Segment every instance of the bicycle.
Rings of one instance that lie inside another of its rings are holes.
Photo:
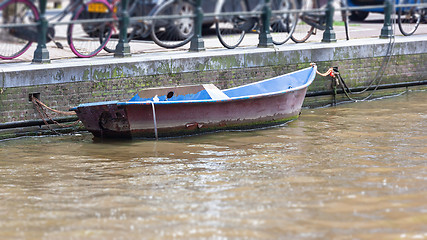
[[[112,16],[112,12],[111,5],[104,0],[93,0],[86,2],[82,0],[72,1],[63,11],[49,19],[49,23],[52,19],[57,19],[56,25],[68,15],[72,12],[71,21],[68,25],[66,35],[67,41],[72,51],[76,56],[84,58],[89,57],[93,57],[101,51],[109,40],[113,31]],[[0,4],[1,21],[0,32],[0,59],[12,59],[18,57],[28,50],[32,43],[37,41],[37,23],[40,18],[40,13],[34,4],[29,0],[8,0]],[[55,28],[49,25],[46,38],[48,42],[53,41],[60,49],[63,45],[55,41]],[[94,20],[92,19],[105,19],[104,21]],[[75,21],[81,21],[79,24]]]
[[[265,5],[265,1],[263,0],[259,1],[257,5],[252,8],[247,0],[220,0],[217,5],[215,13],[216,13],[217,17],[215,24],[216,28],[216,32],[219,40],[224,47],[231,49],[235,48],[240,45],[246,33],[251,32],[257,32],[260,25],[260,18],[258,12],[262,10]],[[277,45],[284,44],[291,37],[296,25],[298,16],[296,10],[297,6],[294,0],[273,0],[269,3],[271,4],[272,15],[270,19],[270,33],[273,43]]]
[[[405,6],[397,8],[397,16],[398,14],[397,20],[399,29],[401,33],[405,36],[409,36],[415,33],[421,22],[425,18],[427,14],[427,9],[419,6],[425,2],[422,0],[399,0],[399,5],[411,5],[409,6]]]
[[[135,39],[139,38],[143,39],[149,37],[159,46],[170,49],[180,47],[188,43],[191,39],[193,35],[194,22],[193,15],[194,10],[193,2],[189,0],[174,0],[158,1],[153,8],[147,8],[145,4],[144,0],[134,0],[128,8],[128,13],[130,17],[138,20],[131,21],[130,28],[131,29],[127,40],[130,42]],[[103,49],[110,53],[115,53],[116,40],[110,41]],[[119,5],[117,8],[118,16],[119,18],[121,9],[120,4],[117,0]]]
[[[291,37],[292,41],[296,43],[302,43],[308,40],[311,35],[317,35],[317,29],[324,31],[326,28],[326,14],[319,9],[325,8],[329,0],[299,0],[298,5],[298,9],[303,10],[299,16],[300,21],[298,23]],[[342,20],[344,23],[346,34],[346,39],[349,40],[348,27],[348,15],[346,9],[341,11]],[[346,0],[341,0],[340,3],[341,7],[346,7]],[[313,9],[314,11],[309,12]]]
[[[316,28],[313,26],[306,23],[302,18],[304,14],[305,13],[301,13],[299,17],[301,18],[296,27],[291,37],[292,41],[296,43],[302,43],[308,40],[308,39],[312,34],[316,35],[317,33]],[[305,11],[308,10],[313,9],[317,9],[318,7],[318,1],[313,0],[300,0],[298,3],[298,9]]]
[[[190,42],[194,34],[194,1],[188,0],[169,0],[164,3],[152,14],[153,18],[151,22],[151,39],[158,45],[167,48],[174,48],[182,46]],[[236,48],[241,42],[246,32],[253,30],[255,31],[259,26],[259,17],[253,15],[264,7],[264,1],[262,0],[252,9],[252,14],[248,15],[250,7],[250,0],[220,0],[216,3],[215,14],[220,16],[215,18],[216,33],[223,46],[227,48]],[[278,45],[284,43],[289,39],[297,21],[297,12],[291,13],[286,11],[297,9],[294,0],[272,0],[271,6],[274,13],[270,20],[270,32],[272,37],[273,43]],[[229,43],[230,36],[237,36],[238,41]],[[245,16],[236,16],[231,13],[244,12]]]
[[[396,8],[397,14],[397,23],[400,31],[403,35],[408,36],[414,34],[421,22],[426,17],[427,13],[426,8],[420,5],[424,5],[424,0],[396,0],[397,3],[404,6]],[[316,34],[316,29],[325,30],[325,14],[311,13],[304,12],[300,16],[301,22],[297,26],[293,34],[292,39],[294,42],[299,43],[305,42],[312,34]],[[315,9],[319,9],[319,0],[309,0],[307,1],[301,0],[300,9],[304,10]],[[342,9],[343,22],[344,21],[348,41],[348,25],[347,12]],[[346,6],[346,1],[342,0],[341,4],[342,8]],[[325,0],[323,0],[322,7],[326,5]]]
[[[142,39],[146,38],[150,36],[150,28],[151,24],[149,20],[141,20],[131,21],[129,27],[130,31],[127,38],[128,42],[131,42],[132,40],[141,38]],[[154,8],[148,8],[146,4],[156,5],[150,0],[131,0],[127,9],[129,17],[134,18],[134,17],[151,16]],[[115,33],[113,33],[110,39],[106,45],[105,44],[104,50],[109,53],[114,53],[119,40]],[[115,14],[115,16],[118,20],[121,16],[122,9],[121,0],[110,0],[113,7],[113,11]],[[114,29],[119,29],[118,21],[114,21]]]
[[[195,2],[191,0],[173,0],[159,1],[153,9],[149,10],[142,10],[143,14],[139,13],[135,13],[135,9],[143,9],[145,5],[141,0],[134,0],[128,9],[129,16],[134,17],[145,16],[137,21],[131,21],[131,31],[128,38],[129,42],[138,37],[145,38],[149,36],[159,46],[166,48],[175,48],[180,47],[190,42],[194,34],[194,8]],[[296,13],[291,14],[283,11],[295,9],[294,0],[274,0],[272,4],[274,12],[278,12],[271,19],[271,35],[275,44],[282,44],[287,41],[290,37],[296,22]],[[251,16],[242,19],[254,30],[259,25],[256,17]],[[217,8],[233,6],[233,1],[222,1],[216,4]],[[110,41],[104,48],[107,52],[115,52],[114,40]],[[258,3],[253,12],[258,11],[264,6],[264,1]],[[226,40],[224,40],[224,31],[219,38],[223,41],[223,45],[227,47]],[[241,0],[242,4],[249,6],[249,0]],[[233,11],[239,10],[235,8]],[[120,10],[116,11],[120,14]],[[118,9],[121,9],[119,4]]]

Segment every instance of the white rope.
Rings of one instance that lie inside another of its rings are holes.
[[[154,129],[155,135],[156,140],[158,140],[158,136],[157,125],[156,116],[154,102],[151,102],[151,103],[153,114]]]

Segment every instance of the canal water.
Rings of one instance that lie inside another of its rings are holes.
[[[333,107],[303,110],[300,119],[279,127],[246,132],[224,132],[174,139],[155,141],[98,142],[87,133],[62,136],[22,138],[0,142],[0,239],[246,239],[427,239],[427,92],[409,92],[396,97],[372,101],[343,104]]]

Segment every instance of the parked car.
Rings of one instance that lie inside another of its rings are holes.
[[[370,9],[358,10],[351,11],[351,13],[349,17],[350,20],[355,21],[361,21],[365,20],[368,16],[370,12],[382,13],[384,12],[384,8],[374,8]],[[384,0],[347,0],[347,5],[350,7],[367,6],[372,5],[370,6],[378,5],[382,5],[384,4]],[[397,4],[399,0],[396,0]]]
[[[368,16],[370,12],[379,13],[384,13],[384,9],[383,7],[381,8],[374,8],[361,10],[351,11],[351,15],[349,17],[350,20],[355,21],[361,21],[365,20]],[[384,0],[347,0],[348,7],[369,6],[380,5],[384,5]],[[417,0],[394,0],[396,5],[400,3],[400,4],[404,4],[423,3],[423,1]],[[414,8],[418,10],[418,14],[421,14],[421,21],[425,21],[426,19],[426,9]],[[396,7],[396,12],[397,12],[401,9],[397,8]],[[415,14],[413,13],[411,9],[411,14]],[[409,9],[408,7],[404,9]]]

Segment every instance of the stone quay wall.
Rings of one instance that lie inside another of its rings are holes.
[[[221,89],[233,87],[309,67],[312,62],[317,63],[319,72],[326,72],[329,67],[336,66],[350,88],[362,88],[369,85],[374,80],[373,84],[402,88],[408,82],[409,87],[426,88],[427,72],[427,36],[397,37],[393,43],[387,39],[361,39],[331,43],[286,44],[275,48],[245,48],[232,50],[220,49],[197,52],[178,51],[154,53],[148,53],[127,58],[99,57],[88,59],[67,59],[55,60],[48,64],[14,63],[0,63],[0,124],[40,120],[41,116],[29,98],[33,95],[39,97],[42,102],[55,109],[65,111],[81,103],[115,100],[128,100],[142,88],[192,84],[212,83]],[[317,106],[331,104],[332,98],[331,77],[318,76],[309,88],[305,106]],[[387,63],[384,73],[377,82],[376,75],[383,63]],[[342,101],[346,100],[342,93],[334,98]],[[392,46],[391,58],[387,58],[387,50]],[[51,113],[52,117],[61,117],[61,114]]]

